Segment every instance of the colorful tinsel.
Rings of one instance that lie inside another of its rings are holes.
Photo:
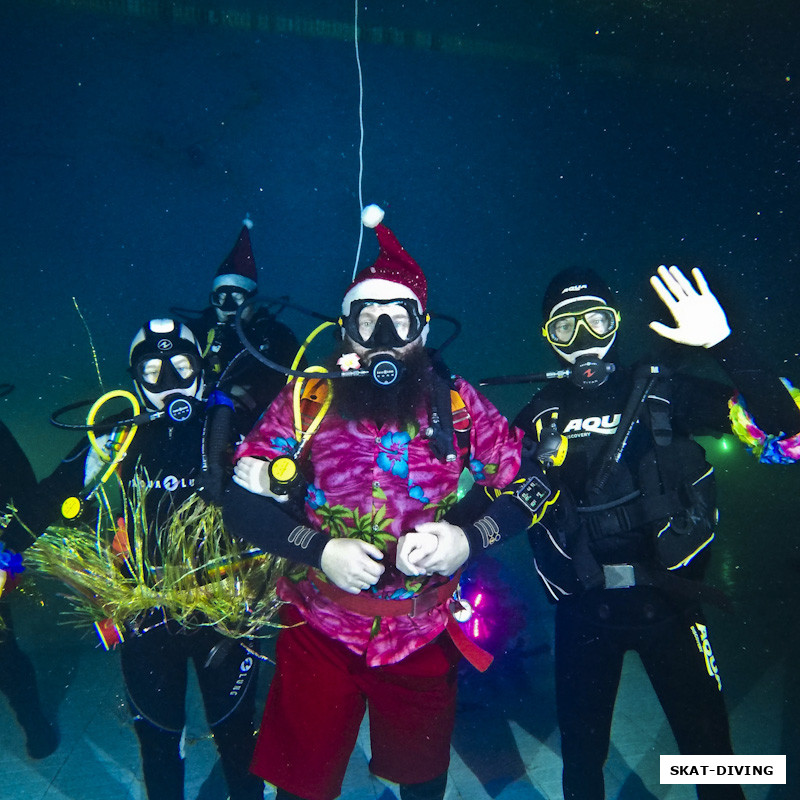
[[[800,432],[788,438],[782,433],[778,435],[767,434],[758,427],[752,417],[748,412],[744,399],[737,392],[729,402],[729,415],[734,433],[762,463],[784,464],[793,463],[800,460]],[[800,409],[800,390],[792,385],[788,380],[781,378],[782,382]]]
[[[242,547],[223,531],[221,509],[194,495],[173,513],[168,525],[161,531],[150,531],[145,510],[146,482],[138,479],[133,497],[124,499],[123,515],[116,519],[106,502],[102,503],[96,528],[52,526],[27,553],[27,560],[37,570],[62,581],[71,589],[75,624],[112,624],[123,630],[150,609],[158,608],[186,627],[213,626],[228,637],[249,638],[266,635],[269,628],[279,628],[275,584],[286,568],[283,559]],[[150,556],[158,553],[157,564]]]

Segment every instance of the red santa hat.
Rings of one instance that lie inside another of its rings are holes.
[[[347,316],[353,301],[362,299],[389,300],[404,298],[416,300],[421,313],[425,311],[427,300],[427,281],[420,267],[401,245],[391,230],[382,224],[384,213],[382,209],[376,205],[369,205],[362,210],[362,223],[367,227],[375,229],[380,247],[380,252],[375,262],[359,272],[345,294],[342,303],[342,315]]]
[[[223,286],[237,287],[248,293],[254,293],[257,288],[257,276],[249,232],[253,225],[252,220],[247,216],[243,222],[243,226],[235,245],[218,269],[212,284],[212,292]]]

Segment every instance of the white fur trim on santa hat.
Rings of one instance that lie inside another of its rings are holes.
[[[383,301],[388,301],[396,299],[414,299],[421,313],[422,309],[419,299],[410,288],[401,283],[397,283],[380,278],[369,278],[354,285],[345,295],[342,302],[342,313],[344,317],[349,314],[351,305],[354,301],[368,299]]]
[[[228,286],[234,288],[239,288],[248,293],[254,293],[257,288],[257,283],[251,279],[236,273],[226,273],[215,277],[212,283],[212,291],[216,291],[220,286]]]

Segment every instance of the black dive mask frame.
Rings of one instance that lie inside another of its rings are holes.
[[[171,390],[188,389],[196,381],[202,378],[202,362],[199,356],[195,351],[173,350],[168,352],[157,352],[137,356],[136,362],[129,368],[129,372],[136,384],[154,394]],[[163,363],[157,380],[154,384],[144,378],[144,365],[153,360],[158,360]],[[172,361],[177,356],[182,356],[188,359],[192,368],[192,373],[186,378],[181,377]]]
[[[235,313],[242,304],[248,301],[254,294],[240,287],[232,286],[225,284],[212,291],[209,296],[209,304],[214,308],[223,312],[231,314]],[[241,295],[243,299],[239,303],[234,295]],[[220,296],[224,295],[224,300],[220,303]]]
[[[338,322],[350,340],[369,350],[388,349],[399,349],[411,343],[420,337],[431,316],[422,314],[415,300],[408,298],[398,298],[389,300],[361,299],[352,302],[347,316],[340,317]],[[408,315],[409,327],[407,337],[401,337],[388,313],[381,313],[370,335],[366,340],[361,334],[359,326],[359,318],[362,311],[369,306],[398,306],[404,309]]]

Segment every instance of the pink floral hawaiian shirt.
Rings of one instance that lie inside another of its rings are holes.
[[[469,451],[463,460],[447,463],[434,458],[427,439],[419,433],[430,425],[424,408],[417,415],[418,425],[400,431],[388,425],[380,427],[369,421],[347,421],[329,409],[306,449],[314,477],[308,486],[305,507],[309,524],[335,537],[344,536],[370,541],[384,552],[386,571],[372,591],[380,598],[401,599],[410,597],[422,590],[425,580],[445,581],[436,575],[431,579],[406,577],[393,566],[397,539],[420,523],[440,519],[456,500],[460,474],[466,465],[478,484],[501,488],[513,480],[519,469],[522,432],[515,430],[490,402],[459,377],[455,385],[469,415]],[[448,612],[443,604],[422,615],[374,618],[350,612],[321,594],[307,578],[294,582],[282,579],[279,591],[281,597],[296,606],[308,624],[359,654],[364,654],[370,667],[397,662],[436,637],[444,629]],[[296,445],[291,384],[284,389],[237,450],[236,457],[251,456],[271,459],[293,452]]]

